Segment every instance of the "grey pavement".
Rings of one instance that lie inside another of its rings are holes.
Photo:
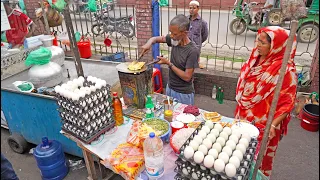
[[[275,160],[273,171],[271,178],[273,180],[319,180],[319,132],[308,132],[300,127],[300,121],[294,117],[289,124],[288,135],[284,137],[280,143]],[[32,155],[28,153],[22,154],[16,154],[10,149],[6,141],[9,135],[9,131],[3,128],[1,130],[1,151],[11,162],[16,172],[21,180],[40,180],[40,172]],[[225,116],[233,117],[236,103],[235,101],[226,101],[222,104],[218,104],[217,101],[213,100],[209,97],[201,95],[195,95],[195,104],[200,108],[212,111],[216,111]],[[80,168],[82,169],[70,171],[65,180],[86,180],[87,172],[85,168]],[[107,173],[110,178],[106,179],[114,180],[123,179],[118,176],[112,176],[112,174],[109,170]],[[80,159],[76,157],[67,155],[67,159],[78,160]],[[30,146],[34,148],[34,145]]]

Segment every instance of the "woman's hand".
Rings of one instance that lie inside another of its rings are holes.
[[[276,136],[276,129],[275,128],[271,126],[269,133],[269,140],[270,140]]]

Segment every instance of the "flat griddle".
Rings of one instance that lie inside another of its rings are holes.
[[[144,65],[140,70],[134,71],[128,69],[128,66],[132,63],[130,62],[125,62],[117,65],[116,68],[119,72],[128,73],[135,74],[139,74],[147,70],[148,66],[155,63],[159,62],[159,60],[156,60],[145,64]]]

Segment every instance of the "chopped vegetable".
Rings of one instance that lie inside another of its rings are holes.
[[[162,120],[158,119],[149,119],[142,122],[146,124],[155,130],[156,131],[157,131],[161,132],[159,136],[163,135],[164,134],[168,131],[169,127],[168,123]]]

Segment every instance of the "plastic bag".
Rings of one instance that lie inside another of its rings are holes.
[[[161,7],[168,6],[168,0],[160,0],[159,3],[159,4]]]
[[[76,32],[75,35],[76,42],[79,42],[81,38],[81,34],[78,32]]]
[[[66,6],[66,2],[63,0],[57,0],[57,2],[53,4],[53,7],[59,11],[60,12],[62,12]]]
[[[61,66],[56,63],[52,62],[49,62],[49,63],[42,65],[35,65],[29,69],[28,74],[29,78],[28,82],[29,81],[33,83],[35,87],[53,87],[61,83],[63,79],[62,69]]]
[[[307,15],[307,11],[306,9],[304,0],[281,0],[281,5],[282,13],[284,16],[284,18],[291,18],[298,19]]]
[[[24,1],[23,0],[19,0],[19,3],[18,4],[20,8],[24,14],[27,14],[25,7]]]
[[[52,52],[48,48],[42,47],[40,47],[40,48],[34,51],[30,52],[30,53],[26,59],[25,64],[28,66],[35,64],[33,65],[42,65],[46,64],[50,62],[52,56]]]
[[[34,89],[34,85],[30,82],[24,81],[15,81],[13,84],[17,90],[24,92],[30,92]]]
[[[96,12],[97,10],[97,5],[95,0],[89,0],[88,5],[89,10],[92,12]]]
[[[256,180],[269,180],[269,178],[263,174],[259,169],[256,176]],[[250,175],[249,176],[249,180],[252,180],[253,173],[255,165],[255,162],[253,162],[251,168]]]

